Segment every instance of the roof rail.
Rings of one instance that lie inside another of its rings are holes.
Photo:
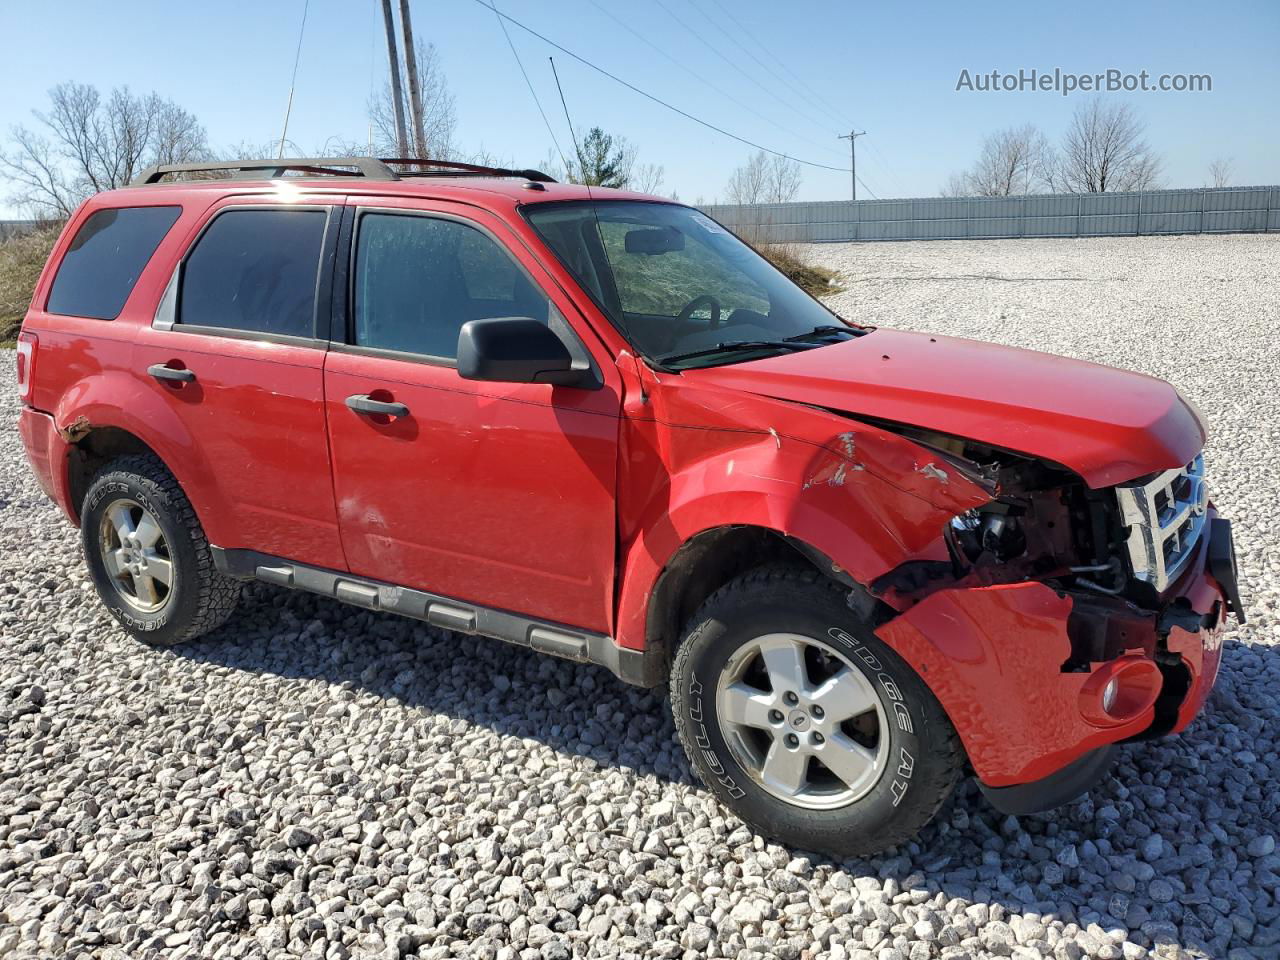
[[[359,177],[370,180],[395,181],[404,176],[416,177],[435,176],[486,176],[515,177],[537,182],[555,182],[553,178],[537,170],[517,170],[458,162],[417,158],[393,158],[383,159],[366,156],[260,159],[153,165],[140,173],[131,181],[130,186],[158,184],[168,175],[223,172],[242,179],[258,175],[263,179],[278,179],[290,171],[308,174],[344,177]],[[419,168],[414,170],[394,170],[391,165]]]
[[[515,177],[535,182],[552,183],[557,182],[544,172],[534,169],[513,169],[453,161],[413,158],[380,158],[381,162],[388,165],[398,165],[437,168],[398,172],[400,176],[447,176],[461,174],[465,175]]]
[[[398,179],[396,173],[376,157],[346,157],[258,159],[177,164],[157,164],[141,172],[129,185],[135,186],[159,183],[166,175],[186,173],[226,172],[233,174],[246,175],[262,172],[267,180],[281,177],[288,171],[338,176],[359,176],[367,179],[386,181]],[[335,168],[353,167],[355,172]]]

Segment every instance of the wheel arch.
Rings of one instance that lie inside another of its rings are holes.
[[[772,563],[809,567],[848,590],[852,608],[878,624],[886,615],[887,607],[877,601],[842,568],[823,552],[805,541],[768,527],[749,524],[730,524],[704,530],[685,540],[665,564],[648,599],[645,620],[645,650],[659,658],[665,668],[669,666],[685,626],[705,600],[734,578],[752,569]]]
[[[141,453],[155,456],[169,471],[191,503],[211,542],[219,542],[225,532],[218,524],[228,514],[211,469],[197,441],[174,410],[160,398],[139,389],[136,379],[120,371],[109,371],[87,378],[66,394],[53,413],[57,434],[67,446],[63,477],[73,520],[78,524],[83,499],[94,474],[103,464],[118,456]]]
[[[72,507],[79,520],[84,498],[95,477],[108,463],[120,457],[135,454],[151,455],[164,462],[154,449],[138,436],[123,428],[111,426],[101,426],[90,429],[71,443],[68,450],[66,466],[66,483]]]

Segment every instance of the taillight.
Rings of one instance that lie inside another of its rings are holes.
[[[33,333],[24,332],[19,334],[16,345],[17,349],[16,364],[18,396],[20,401],[27,402],[31,393],[36,349],[38,345],[38,337]]]

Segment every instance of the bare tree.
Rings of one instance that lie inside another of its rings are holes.
[[[802,182],[801,166],[798,162],[776,155],[770,157],[767,165],[766,188],[766,203],[785,203],[792,202],[798,193]]]
[[[423,128],[425,144],[419,155],[436,159],[453,159],[456,151],[453,140],[456,127],[455,99],[450,90],[435,45],[419,39],[416,44],[417,95],[422,105]],[[371,100],[369,108],[374,148],[381,155],[395,154],[398,150],[396,101],[392,83],[389,79],[381,91]]]
[[[1011,127],[992,134],[985,139],[978,159],[970,170],[952,177],[944,189],[944,195],[959,196],[1003,196],[1031,194],[1043,180],[1051,164],[1052,152],[1046,137],[1030,123],[1018,127]]]
[[[967,174],[963,173],[952,173],[940,191],[940,196],[953,198],[971,196],[971,192]]]
[[[665,177],[665,171],[662,165],[645,163],[636,165],[631,176],[629,186],[640,193],[655,194],[662,188]]]
[[[1142,137],[1146,127],[1128,105],[1095,98],[1077,108],[1065,135],[1059,157],[1046,176],[1055,189],[1073,193],[1093,193],[1153,189],[1159,185],[1161,160]]]
[[[0,169],[4,169],[17,186],[11,200],[42,217],[62,219],[70,215],[83,199],[97,192],[123,186],[149,164],[193,162],[210,156],[205,130],[191,113],[157,94],[135,95],[126,87],[116,88],[104,100],[95,86],[66,82],[51,89],[49,112],[32,111],[41,129],[33,130],[20,124],[10,130],[10,148],[0,156]]]
[[[1214,188],[1221,188],[1230,186],[1233,175],[1233,168],[1234,164],[1232,158],[1216,158],[1209,166],[1209,174]]]
[[[754,205],[764,202],[768,177],[767,170],[767,155],[761,150],[750,157],[746,163],[736,168],[732,173],[726,187],[726,194],[731,203],[742,205]]]
[[[799,163],[780,156],[770,155],[763,151],[759,151],[733,171],[725,190],[731,203],[750,205],[765,203],[782,203],[794,201],[801,185],[802,177]]]

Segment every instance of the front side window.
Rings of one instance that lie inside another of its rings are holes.
[[[418,215],[365,213],[359,221],[354,268],[354,344],[445,359],[455,360],[459,330],[466,321],[498,317],[530,317],[546,323],[548,319],[548,300],[496,241],[478,229],[453,220]]]
[[[316,286],[328,211],[320,208],[233,210],[217,215],[199,239],[183,266],[176,320],[181,324],[287,336],[314,337]]]
[[[101,209],[89,216],[78,230],[58,269],[46,307],[49,313],[109,320],[118,316],[141,273],[161,241],[180,215],[181,208],[176,206],[150,206],[144,207]]]
[[[818,347],[860,334],[861,328],[849,326],[785,277],[757,252],[697,210],[673,204],[634,201],[536,203],[525,210],[528,221],[618,327],[645,356],[677,368],[723,363]]]

